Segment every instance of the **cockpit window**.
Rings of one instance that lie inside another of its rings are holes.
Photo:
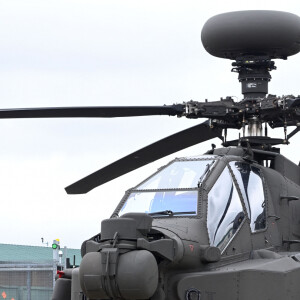
[[[230,166],[232,170],[240,188],[245,204],[250,221],[251,232],[254,232],[266,228],[266,223],[265,200],[262,179],[261,178],[260,169],[247,163],[241,162],[230,162]]]
[[[133,189],[126,201],[123,205],[119,214],[122,215],[129,212],[139,212],[148,213],[157,216],[183,216],[187,215],[190,216],[197,215],[198,209],[198,197],[199,183],[203,181],[213,165],[215,160],[204,159],[206,160],[175,161]],[[159,212],[163,212],[160,214],[154,214]]]
[[[189,216],[197,214],[197,201],[198,191],[171,191],[143,192],[135,192],[131,193],[129,197],[123,206],[120,212],[120,215],[130,212],[134,212],[153,213],[163,211],[169,211],[177,215],[189,215]]]
[[[134,188],[138,190],[161,189],[173,189],[190,188],[194,188],[198,186],[198,183],[202,175],[204,175],[208,165],[212,166],[213,160],[197,160],[193,161],[176,161],[171,164],[143,183]]]
[[[222,173],[208,194],[208,207],[207,224],[210,243],[212,245],[218,247],[223,250],[235,234],[242,222],[245,216],[239,196],[227,166]]]

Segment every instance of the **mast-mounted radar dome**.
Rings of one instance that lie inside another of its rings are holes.
[[[207,52],[214,56],[235,60],[247,56],[265,56],[271,59],[279,58],[284,59],[299,52],[300,50],[300,17],[291,13],[277,11],[259,10],[250,10],[248,11],[239,11],[226,13],[217,15],[209,19],[205,24],[202,30],[201,37],[203,45]]]
[[[242,85],[242,92],[246,100],[250,100],[258,98],[264,98],[268,92],[268,83],[271,79],[270,71],[276,69],[272,59],[280,58],[285,60],[289,56],[296,54],[300,51],[300,17],[290,13],[277,11],[259,10],[253,10],[249,11],[239,11],[226,13],[217,15],[209,19],[205,24],[202,30],[201,37],[203,45],[207,52],[214,56],[234,60],[232,71],[240,73],[238,78]]]

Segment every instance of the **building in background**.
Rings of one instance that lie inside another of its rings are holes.
[[[58,269],[64,268],[69,265],[79,265],[81,261],[80,249],[70,249],[65,247],[60,249],[52,249],[52,247],[15,245],[9,244],[0,244],[0,299],[13,300],[51,300],[54,283],[54,278]],[[58,259],[58,251],[62,251],[62,256]]]

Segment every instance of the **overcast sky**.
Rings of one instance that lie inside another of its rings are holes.
[[[237,1],[180,1],[150,0],[127,1],[55,0],[48,1],[0,0],[0,108],[23,107],[133,105],[158,105],[178,103],[190,100],[217,100],[221,97],[234,96],[241,100],[240,86],[235,73],[231,73],[231,61],[212,57],[203,49],[200,38],[201,28],[208,18],[223,12],[250,9],[268,9],[288,11],[300,15],[300,3],[296,1]],[[165,158],[95,189],[86,195],[66,195],[64,187],[106,165],[142,147],[173,133],[198,124],[200,120],[188,120],[169,117],[137,117],[133,118],[102,119],[0,120],[0,192],[1,202],[0,229],[0,243],[42,245],[41,237],[50,243],[59,237],[63,246],[80,248],[82,241],[100,232],[101,220],[109,217],[127,189],[135,185],[175,157],[201,154],[208,150],[212,142],[220,145],[218,139],[195,146]],[[270,93],[280,95],[299,94],[300,54],[283,61],[276,61],[278,70],[272,72],[272,81],[269,85]],[[298,163],[297,150],[299,137],[295,137],[288,149],[284,146],[282,152]],[[232,137],[237,137],[238,133],[234,132]]]

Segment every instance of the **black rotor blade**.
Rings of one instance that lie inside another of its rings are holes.
[[[45,108],[27,108],[5,109],[0,109],[0,119],[21,118],[66,118],[87,117],[102,118],[125,117],[137,116],[160,115],[168,115],[172,116],[179,115],[181,116],[183,114],[185,107],[183,104],[173,104],[175,105],[153,106],[118,106],[114,107],[107,106],[99,107],[101,106],[89,107],[67,107]]]
[[[208,140],[217,137],[221,138],[222,130],[221,128],[210,128],[207,121],[205,122],[172,135],[160,140],[137,151],[99,170],[76,182],[65,188],[66,192],[69,194],[83,194],[88,192],[96,187],[147,164],[173,153],[194,145]]]

